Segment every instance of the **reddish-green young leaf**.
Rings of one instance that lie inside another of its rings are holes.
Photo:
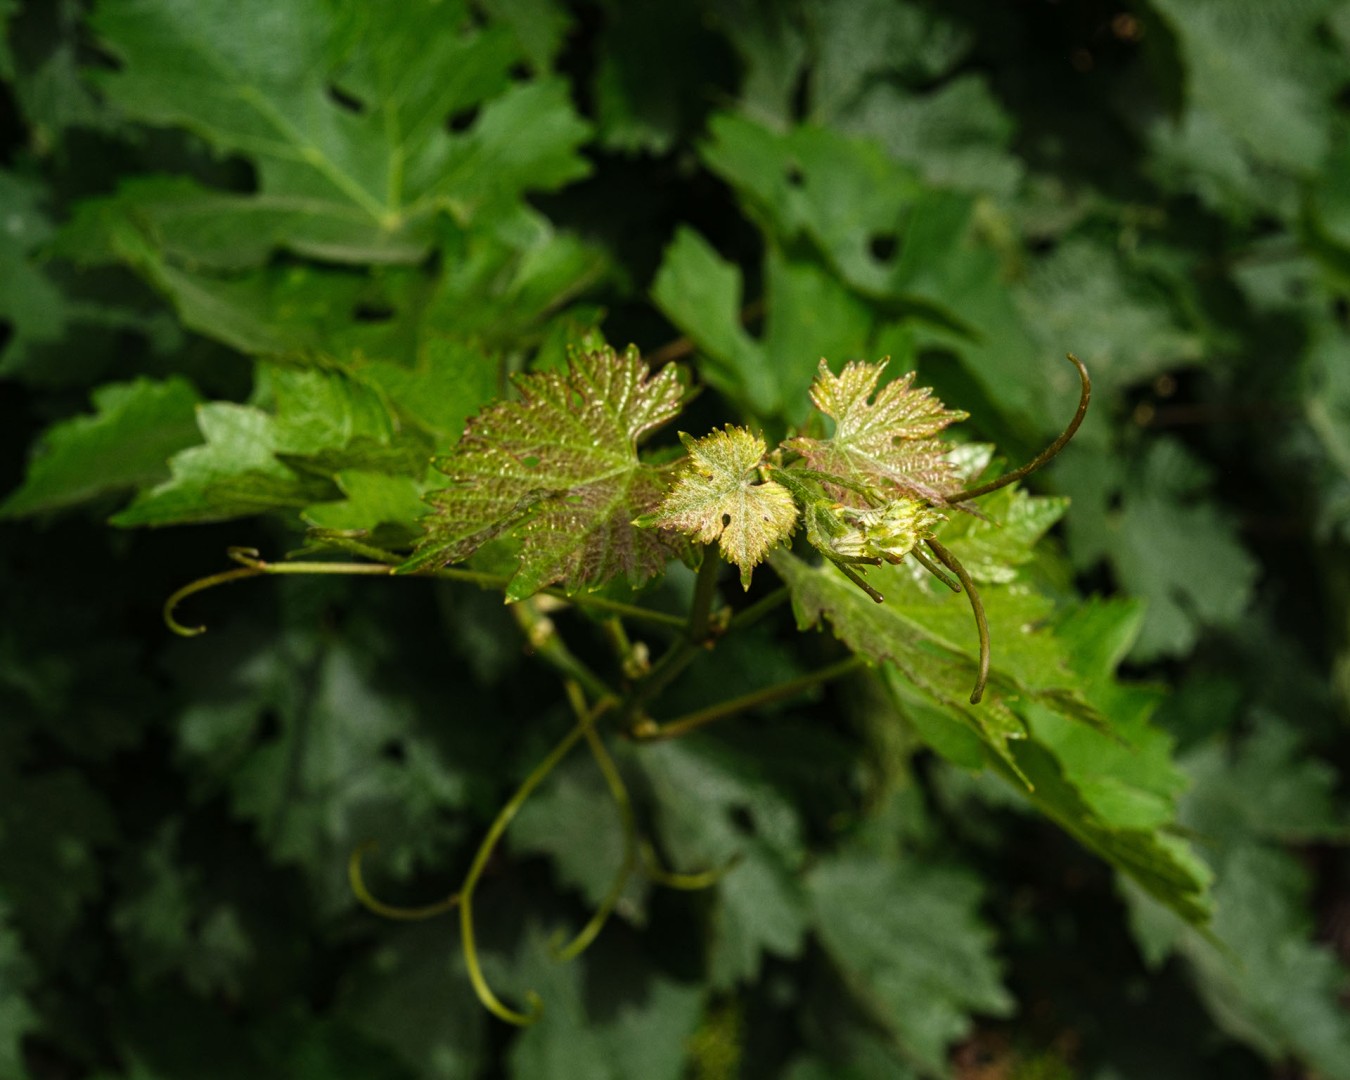
[[[829,440],[801,437],[787,441],[786,447],[802,455],[812,469],[938,503],[955,488],[955,468],[946,456],[947,446],[937,437],[949,424],[968,418],[965,412],[946,409],[928,388],[914,388],[912,371],[877,390],[877,384],[889,359],[874,364],[855,362],[847,364],[839,376],[832,375],[823,359],[810,397],[818,409],[835,420],[835,432]],[[844,501],[856,501],[855,495]]]
[[[697,440],[681,432],[690,456],[675,485],[656,512],[639,520],[639,525],[678,530],[705,544],[717,541],[724,556],[740,568],[742,586],[748,590],[754,566],[763,560],[770,549],[791,535],[798,517],[798,509],[788,489],[774,481],[762,481],[759,472],[766,449],[763,439],[744,428],[728,427]]]
[[[498,403],[472,419],[454,453],[435,462],[452,483],[427,497],[435,512],[424,521],[428,534],[412,558],[399,569],[405,573],[434,568],[465,559],[490,540],[512,532],[521,540],[519,568],[507,590],[508,599],[517,600],[559,581],[570,591],[594,588],[622,575],[636,586],[661,570],[678,549],[669,537],[635,528],[632,519],[653,509],[665,489],[661,470],[640,462],[636,444],[644,434],[673,418],[680,409],[682,388],[673,367],[652,375],[632,346],[621,357],[609,348],[572,355],[567,372],[524,375],[516,381],[521,400]]]

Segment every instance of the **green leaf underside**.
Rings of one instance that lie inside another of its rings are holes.
[[[928,388],[913,388],[913,371],[877,390],[877,385],[888,361],[871,364],[856,362],[847,363],[839,376],[832,375],[823,359],[810,398],[818,409],[835,420],[835,433],[828,439],[800,437],[789,440],[784,446],[802,455],[810,468],[941,504],[955,488],[955,468],[946,455],[946,445],[936,437],[950,424],[967,418],[967,413],[946,409]],[[858,496],[849,494],[846,501],[856,502]]]
[[[1005,772],[1016,779],[1031,804],[1188,921],[1202,923],[1210,910],[1204,894],[1209,875],[1180,840],[1161,832],[1174,818],[1175,776],[1165,753],[1157,760],[1156,731],[1145,728],[1133,701],[1114,702],[1112,731],[1102,732],[1103,716],[1083,695],[1095,680],[1078,672],[1069,644],[1038,625],[1050,615],[1049,603],[1022,588],[1006,588],[986,595],[994,655],[987,697],[979,706],[968,705],[967,695],[974,669],[974,640],[962,650],[954,629],[969,617],[958,597],[943,597],[924,584],[932,603],[914,598],[921,588],[899,568],[880,567],[870,575],[887,596],[886,604],[875,604],[829,567],[813,568],[783,551],[770,560],[790,589],[799,627],[806,629],[828,619],[837,637],[859,654],[895,665],[909,693],[917,694],[930,710],[926,723],[915,722],[920,735],[944,753],[948,745],[943,731],[930,729],[944,720],[974,731]],[[1109,761],[1107,777],[1094,762]],[[1101,662],[1114,665],[1119,654]]]
[[[488,205],[512,204],[523,191],[553,188],[587,172],[576,150],[588,131],[569,106],[566,85],[555,79],[512,85],[509,72],[520,55],[511,33],[501,25],[473,31],[467,6],[418,0],[406,4],[346,6],[336,20],[318,0],[276,6],[267,0],[204,0],[192,3],[142,0],[100,5],[92,21],[98,35],[124,64],[116,73],[99,73],[102,89],[125,114],[149,124],[188,127],[221,151],[251,155],[259,162],[259,192],[249,196],[208,194],[174,205],[170,230],[213,252],[238,247],[230,232],[251,234],[251,240],[337,261],[414,261],[428,249],[436,213],[446,209],[464,222]],[[481,107],[468,130],[452,134],[445,121]]]
[[[655,514],[641,520],[641,524],[679,530],[704,545],[716,541],[726,558],[739,567],[742,585],[748,590],[753,569],[765,558],[769,550],[791,535],[799,513],[789,491],[778,483],[758,479],[766,447],[763,440],[746,429],[729,426],[700,440],[680,433],[691,458]]]
[[[516,382],[522,399],[497,404],[473,418],[454,453],[435,462],[452,484],[427,496],[434,512],[423,521],[427,534],[414,556],[399,569],[405,573],[436,568],[467,558],[489,540],[513,532],[521,541],[519,568],[508,587],[508,599],[520,599],[559,581],[570,591],[595,588],[620,575],[636,586],[662,570],[678,549],[667,536],[634,527],[633,519],[652,510],[665,490],[662,471],[639,461],[636,444],[643,435],[676,416],[683,390],[673,367],[652,375],[633,347],[620,357],[610,348],[571,356],[567,372],[523,375]]]

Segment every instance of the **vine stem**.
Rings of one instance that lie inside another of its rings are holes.
[[[560,673],[567,680],[574,681],[587,689],[599,700],[617,703],[620,695],[571,652],[552,619],[542,613],[531,599],[511,604],[511,611],[534,653]]]
[[[756,707],[793,697],[815,686],[853,672],[867,665],[865,658],[856,655],[803,676],[768,687],[692,712],[663,724],[652,722],[639,726],[632,731],[632,737],[643,742],[675,738],[714,722]]]
[[[731,618],[727,628],[729,632],[741,630],[757,622],[790,599],[790,591],[784,585],[743,609]]]
[[[717,580],[722,564],[713,545],[705,545],[695,584],[694,593],[688,617],[684,622],[684,632],[652,666],[647,675],[636,684],[628,695],[625,703],[627,715],[633,718],[644,704],[658,694],[695,659],[709,639],[713,605],[715,601]]]
[[[473,896],[484,869],[506,829],[533,792],[567,755],[577,742],[586,736],[600,716],[616,703],[606,698],[582,713],[576,723],[531,772],[497,815],[479,847],[459,893],[460,924],[465,959],[471,983],[478,998],[487,1009],[500,1019],[519,1026],[527,1026],[537,1021],[542,1012],[543,1002],[535,991],[527,991],[528,1013],[511,1009],[498,998],[486,982],[477,953],[473,914]]]
[[[389,919],[411,921],[430,919],[452,910],[460,899],[460,893],[454,893],[440,901],[417,907],[405,907],[388,904],[375,897],[367,887],[362,870],[362,860],[366,854],[374,851],[379,846],[371,839],[359,845],[351,852],[348,863],[348,879],[352,892],[360,903],[373,913]]]
[[[582,929],[571,942],[557,951],[557,958],[562,961],[574,959],[593,943],[617,905],[638,863],[638,842],[635,815],[627,788],[617,767],[594,724],[590,724],[585,731],[586,740],[619,814],[624,837],[624,854],[619,868],[602,902]],[[566,686],[569,699],[580,721],[586,714],[586,704],[577,684],[569,681]]]
[[[255,549],[233,548],[228,551],[231,558],[243,564],[240,568],[203,577],[184,586],[169,596],[163,607],[163,619],[171,631],[185,637],[197,636],[207,631],[205,626],[187,626],[176,620],[175,611],[182,601],[195,594],[215,587],[254,577],[269,575],[332,575],[425,578],[467,582],[486,588],[502,588],[509,584],[509,577],[455,568],[446,568],[414,575],[395,575],[391,566],[383,564],[322,561],[269,562],[260,558]],[[680,616],[587,594],[568,594],[563,589],[545,588],[540,593],[578,606],[672,627],[683,628],[687,621]]]

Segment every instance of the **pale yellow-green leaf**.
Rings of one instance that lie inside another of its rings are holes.
[[[967,418],[967,413],[948,409],[925,387],[914,388],[912,372],[876,389],[888,360],[875,363],[849,362],[836,377],[822,359],[810,396],[817,409],[835,420],[835,431],[829,440],[801,437],[788,441],[785,447],[801,454],[810,468],[938,504],[956,488],[956,470],[947,457],[947,445],[937,436],[950,424]]]
[[[777,482],[761,480],[759,471],[766,449],[763,439],[746,429],[729,426],[700,440],[681,434],[690,456],[672,489],[654,513],[639,520],[641,524],[678,530],[705,544],[717,541],[724,556],[740,568],[742,585],[748,590],[753,567],[764,559],[769,550],[792,534],[799,511],[788,490]]]

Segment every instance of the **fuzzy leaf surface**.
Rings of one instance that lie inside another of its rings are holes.
[[[438,567],[467,558],[488,540],[515,531],[521,540],[520,565],[508,588],[508,599],[520,599],[558,581],[570,590],[593,588],[622,575],[636,585],[660,571],[677,549],[666,537],[634,527],[632,520],[654,508],[663,491],[662,471],[640,461],[636,445],[643,435],[674,417],[680,409],[682,387],[672,367],[653,375],[632,347],[622,356],[606,348],[572,356],[567,371],[521,376],[516,383],[522,399],[499,403],[475,416],[454,453],[435,463],[452,483],[428,496],[434,511],[425,521],[427,536],[402,573]]]
[[[877,385],[887,363],[850,363],[835,377],[823,359],[810,398],[817,408],[835,421],[835,432],[829,440],[800,437],[790,440],[786,447],[803,455],[810,468],[937,503],[954,488],[954,469],[946,456],[946,447],[937,437],[949,424],[967,418],[967,413],[946,409],[928,388],[914,388],[912,371],[877,390]]]
[[[752,572],[772,548],[792,534],[799,512],[788,490],[774,481],[760,481],[759,468],[766,450],[764,440],[744,428],[729,427],[698,440],[681,433],[691,459],[656,512],[640,520],[642,524],[682,531],[703,545],[717,541],[724,556],[739,567],[742,586],[748,590]]]

